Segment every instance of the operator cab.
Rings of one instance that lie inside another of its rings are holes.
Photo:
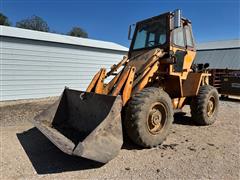
[[[176,10],[173,12],[168,12],[136,23],[136,27],[133,36],[128,55],[128,57],[133,57],[139,54],[144,53],[152,49],[157,48],[163,49],[166,53],[166,56],[174,55],[176,58],[176,62],[174,70],[176,72],[180,72],[185,71],[190,69],[189,65],[193,60],[195,56],[196,51],[195,46],[192,30],[191,22],[187,19],[181,17],[181,10]],[[187,56],[191,57],[191,60],[184,64],[184,59],[186,58],[190,59]],[[131,25],[129,33],[131,35]]]
[[[169,47],[169,17],[170,13],[166,13],[159,16],[157,16],[141,21],[136,24],[135,33],[134,31],[133,39],[131,43],[129,54],[131,57],[132,53],[134,54],[138,54],[139,52],[146,51],[150,49],[157,48],[165,49],[165,48]]]

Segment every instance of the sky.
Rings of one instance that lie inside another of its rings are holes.
[[[128,47],[130,42],[127,37],[129,25],[141,20],[167,12],[178,8],[182,10],[183,16],[191,20],[193,27],[193,32],[197,43],[213,41],[219,40],[240,39],[240,0],[155,0],[101,0],[67,0],[0,0],[0,11],[6,15],[14,27],[16,22],[28,17],[35,15],[42,17],[48,24],[51,31],[55,31],[61,33],[68,33],[73,26],[79,26],[87,31],[90,39],[95,39],[115,42]]]

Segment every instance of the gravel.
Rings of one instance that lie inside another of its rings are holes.
[[[33,127],[31,122],[34,116],[54,102],[54,98],[51,99],[5,103],[0,104],[1,150],[1,162],[0,179],[102,179],[236,179],[240,179],[240,117],[240,100],[220,101],[220,110],[217,122],[210,126],[197,126],[191,121],[188,106],[183,109],[187,112],[185,116],[176,116],[172,129],[166,141],[161,145],[155,148],[149,149],[143,149],[135,145],[128,140],[124,144],[122,149],[117,157],[105,165],[81,158],[67,155],[63,153],[35,128]]]

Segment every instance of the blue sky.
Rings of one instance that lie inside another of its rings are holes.
[[[129,41],[127,40],[128,26],[140,20],[179,8],[183,10],[183,15],[191,20],[193,24],[193,31],[197,42],[204,42],[208,41],[232,39],[240,38],[240,5],[239,0],[172,0],[137,0],[124,0],[120,1],[108,0],[99,1],[93,0],[64,0],[34,0],[0,0],[0,11],[7,15],[14,26],[17,21],[36,14],[46,20],[50,28],[55,31],[62,33],[66,33],[74,26],[80,26],[88,32],[90,38],[95,39],[117,42],[125,46],[129,46]]]

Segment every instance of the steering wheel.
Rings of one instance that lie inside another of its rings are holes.
[[[147,47],[151,47],[155,45],[155,41],[153,39],[152,41],[148,41],[147,46]]]

